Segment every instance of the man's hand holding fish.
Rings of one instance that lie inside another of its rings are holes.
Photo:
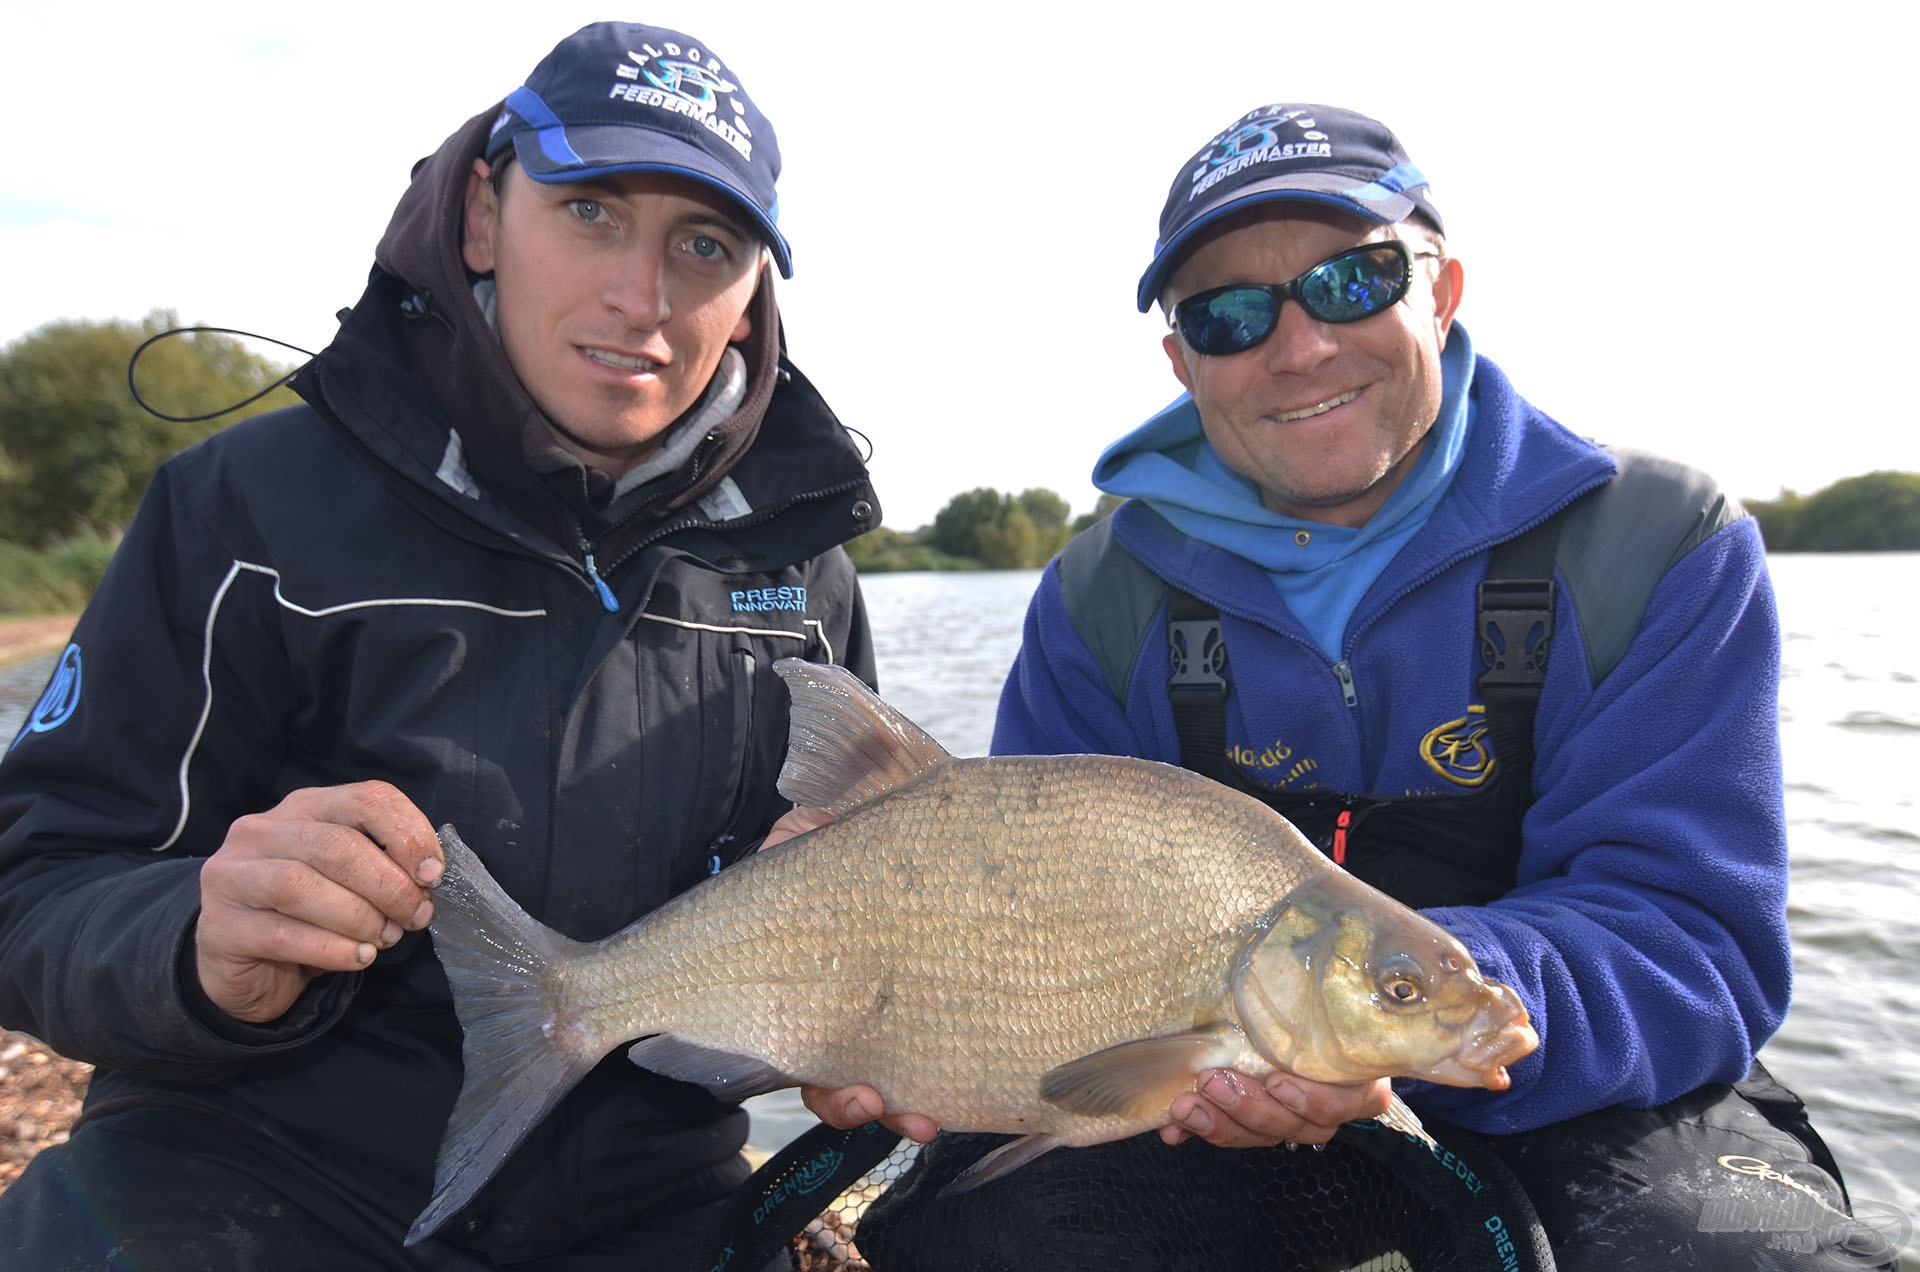
[[[1389,1109],[1392,1088],[1387,1078],[1354,1085],[1317,1082],[1277,1069],[1262,1081],[1228,1068],[1200,1073],[1195,1090],[1177,1095],[1168,1110],[1168,1122],[1160,1128],[1161,1139],[1172,1146],[1194,1136],[1221,1147],[1270,1147],[1282,1144],[1320,1144],[1328,1141],[1343,1123],[1379,1117]],[[868,1086],[837,1088],[805,1087],[800,1094],[808,1109],[823,1122],[840,1129],[852,1129],[874,1120],[919,1143],[930,1142],[940,1129],[932,1119],[912,1113],[887,1113],[881,1096]]]

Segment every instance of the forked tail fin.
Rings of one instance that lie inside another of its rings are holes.
[[[558,986],[562,968],[594,948],[568,939],[534,921],[499,887],[450,824],[439,829],[448,871],[434,892],[433,943],[448,978],[463,1033],[464,1082],[437,1156],[433,1197],[409,1231],[407,1245],[428,1236],[471,1199],[540,1120],[610,1049],[561,1017]]]

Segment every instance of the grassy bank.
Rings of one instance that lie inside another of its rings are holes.
[[[46,549],[31,549],[14,543],[0,542],[0,619],[69,614],[83,608],[117,546],[118,537],[82,536]]]

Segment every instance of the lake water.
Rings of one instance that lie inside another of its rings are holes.
[[[1920,821],[1914,777],[1920,762],[1920,554],[1776,555],[1771,560],[1784,631],[1781,713],[1793,853],[1790,918],[1797,959],[1796,999],[1785,1026],[1763,1053],[1771,1070],[1804,1097],[1841,1163],[1854,1198],[1920,1222],[1920,995],[1910,991],[1920,960]],[[892,703],[960,756],[986,752],[998,689],[1019,642],[1021,619],[1038,572],[873,575],[864,584],[873,623],[883,692]],[[0,738],[9,741],[53,665],[51,656],[0,670]],[[756,1145],[772,1150],[813,1123],[791,1092],[783,1092],[755,1101]]]

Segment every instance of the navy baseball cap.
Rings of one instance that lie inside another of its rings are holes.
[[[1426,179],[1391,132],[1380,122],[1346,109],[1322,105],[1284,103],[1260,107],[1241,116],[1190,159],[1175,178],[1160,219],[1153,259],[1140,281],[1136,302],[1141,313],[1150,310],[1182,257],[1204,231],[1228,215],[1271,201],[1305,201],[1354,213],[1378,223],[1398,223],[1418,211],[1443,233],[1441,218],[1428,199]]]
[[[662,172],[688,178],[731,198],[759,229],[784,277],[792,277],[791,249],[777,228],[776,182],[781,163],[774,131],[721,58],[697,39],[669,29],[636,24],[605,22],[588,25],[559,43],[507,99],[489,137],[485,154],[491,163],[510,145],[518,162],[534,180],[552,184],[626,172]]]

